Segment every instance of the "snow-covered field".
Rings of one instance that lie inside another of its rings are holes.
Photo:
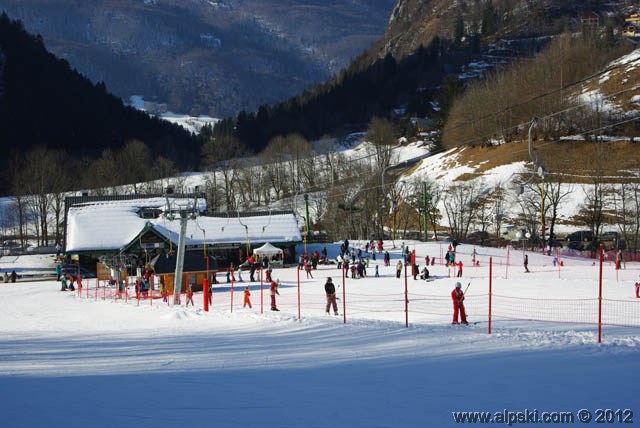
[[[480,267],[471,267],[472,246],[458,246],[458,256],[465,264],[462,281],[464,288],[470,281],[466,302],[472,326],[451,326],[451,291],[455,283],[454,272],[439,265],[431,267],[432,282],[408,280],[409,328],[405,328],[404,279],[394,278],[399,249],[393,250],[390,268],[371,259],[367,279],[349,279],[338,289],[340,316],[325,316],[323,283],[328,276],[343,284],[336,266],[320,266],[311,280],[301,271],[300,316],[298,320],[297,269],[274,269],[274,277],[280,279],[279,313],[269,311],[267,290],[261,314],[259,283],[251,283],[253,309],[242,308],[242,284],[237,284],[232,314],[228,283],[216,287],[212,311],[202,311],[202,295],[195,294],[196,307],[170,306],[160,300],[127,302],[80,297],[74,292],[60,292],[57,282],[0,284],[0,386],[3,427],[176,427],[255,427],[384,427],[455,426],[453,411],[504,411],[573,412],[602,409],[631,409],[635,424],[640,419],[638,372],[640,356],[640,299],[635,299],[634,281],[638,279],[640,265],[630,264],[617,273],[608,262],[603,267],[603,298],[620,303],[604,318],[613,324],[636,324],[636,328],[605,326],[600,345],[591,306],[580,303],[598,297],[598,265],[588,260],[567,259],[563,268],[553,268],[550,257],[530,253],[530,273],[523,273],[522,252],[511,250],[508,269],[506,249],[476,248]],[[488,257],[493,257],[494,315],[492,335],[487,334]],[[422,268],[425,255],[441,257],[440,243],[412,244]],[[543,318],[548,316],[558,320],[554,322],[534,322],[516,318]],[[338,245],[327,245],[330,257],[336,255]],[[380,278],[373,277],[375,262],[379,264]],[[508,315],[508,310],[520,310],[521,316]],[[516,296],[529,303],[514,305]],[[0,258],[3,270],[11,265]],[[342,314],[346,302],[346,325]]]

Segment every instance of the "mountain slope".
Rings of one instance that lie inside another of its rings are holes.
[[[19,2],[0,0],[0,10],[5,9],[11,17],[21,19],[30,32],[42,35],[49,50],[70,63],[94,82],[104,81],[110,91],[126,100],[134,94],[156,102],[175,112],[224,116],[243,110],[252,111],[262,104],[276,102],[300,92],[315,83],[325,80],[339,70],[383,33],[394,0],[305,0],[230,0],[216,1],[190,0],[101,0],[86,2],[71,0],[24,0]]]
[[[616,15],[625,8],[626,2],[622,1],[603,2],[595,0],[577,1],[555,0],[542,0],[534,1],[522,0],[482,1],[460,0],[398,0],[392,11],[384,36],[369,49],[365,56],[369,62],[390,54],[397,58],[401,58],[414,52],[420,45],[427,46],[435,36],[454,40],[456,36],[456,25],[460,23],[461,36],[468,38],[475,33],[481,36],[485,42],[493,43],[501,39],[518,39],[554,35],[564,30],[581,28],[581,17],[588,12],[595,12],[600,14],[600,25],[605,25],[612,15]],[[622,21],[610,20],[622,26]]]
[[[197,143],[191,135],[179,126],[150,117],[146,113],[124,106],[121,100],[107,92],[104,84],[94,85],[87,79],[71,69],[66,61],[58,59],[46,51],[41,38],[28,35],[19,23],[2,14],[0,18],[0,149],[5,155],[2,161],[7,162],[12,151],[17,149],[25,151],[37,145],[64,149],[75,158],[99,156],[104,149],[121,147],[129,139],[138,139],[146,143],[154,155],[171,156],[177,164],[183,167],[194,164],[198,153]]]

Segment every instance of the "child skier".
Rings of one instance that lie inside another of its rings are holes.
[[[420,278],[424,280],[428,280],[430,274],[429,271],[426,266],[425,266],[422,271]]]
[[[464,298],[464,293],[461,288],[462,286],[460,282],[457,282],[454,289],[451,293],[453,303],[453,307],[454,311],[452,324],[456,325],[461,323],[458,320],[460,314],[461,321],[463,325],[468,325],[464,304],[463,302]]]
[[[251,294],[248,285],[244,290],[244,301],[243,308],[247,306],[248,304],[249,308],[253,308],[252,307],[250,299]]]
[[[308,260],[305,265],[306,279],[311,278],[313,279],[312,273],[311,272],[313,264],[311,260]]]
[[[396,278],[400,278],[402,269],[402,262],[403,261],[399,260],[396,265]]]
[[[186,305],[184,306],[188,306],[190,302],[192,306],[194,306],[193,297],[193,291],[192,286],[190,283],[187,289],[187,298]]]
[[[336,290],[331,278],[329,276],[325,284],[325,290],[327,302],[326,305],[326,314],[329,315],[330,313],[330,309],[333,307],[334,315],[338,316],[338,312],[336,298]]]
[[[279,311],[276,304],[276,295],[279,295],[278,289],[279,281],[278,279],[278,282],[272,281],[270,285],[271,301],[271,310],[274,311]]]

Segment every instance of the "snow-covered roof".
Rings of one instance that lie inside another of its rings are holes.
[[[146,219],[139,216],[140,208],[151,208],[166,212],[166,198],[149,198],[121,201],[103,201],[75,205],[69,208],[67,216],[66,245],[65,252],[110,251],[122,251],[147,229],[152,229],[161,236],[176,243],[180,232],[180,219],[171,220],[162,215],[157,218]],[[293,213],[284,213],[239,217],[210,217],[200,215],[187,223],[186,246],[235,244],[247,242],[247,235],[251,243],[282,242],[299,243],[302,239]],[[194,200],[173,199],[172,205],[184,208]],[[206,207],[203,200],[199,201],[198,212]]]

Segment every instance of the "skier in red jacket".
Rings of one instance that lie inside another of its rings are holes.
[[[458,315],[460,313],[461,323],[465,325],[469,325],[468,324],[466,317],[465,309],[463,301],[464,299],[464,293],[461,288],[462,286],[460,282],[457,282],[455,287],[451,294],[453,302],[453,307],[454,311],[453,316],[453,320],[452,324],[460,324],[458,320]]]
[[[251,295],[249,287],[247,285],[244,290],[244,299],[243,308],[247,306],[248,305],[251,310],[252,307],[250,297]]]
[[[279,281],[277,282],[273,281],[270,283],[271,303],[271,310],[274,311],[279,311],[276,304],[276,295],[279,295],[278,289]]]

